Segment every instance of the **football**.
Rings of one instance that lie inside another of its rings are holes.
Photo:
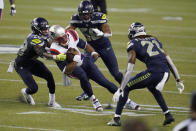
[[[66,55],[66,59],[68,62],[69,63],[73,62],[73,60],[74,56],[79,54],[79,52],[74,48],[72,48],[70,47],[67,52]]]

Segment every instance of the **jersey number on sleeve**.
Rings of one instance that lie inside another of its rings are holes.
[[[158,50],[154,51],[153,50],[154,45],[155,46],[162,52],[164,52],[162,48],[161,50],[159,43],[155,40],[152,40],[152,42],[150,41],[141,41],[141,45],[144,46],[147,44],[148,45],[147,49],[147,53],[148,53],[150,57],[153,56],[160,54],[159,53],[159,51]]]

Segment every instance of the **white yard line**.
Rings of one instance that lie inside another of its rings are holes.
[[[0,125],[0,128],[6,128],[17,129],[21,129],[34,130],[47,131],[66,131],[64,130],[53,129],[39,128],[28,127],[14,126],[4,125]]]
[[[0,79],[0,81],[4,81],[17,82],[24,82],[21,80],[7,79]],[[172,94],[179,94],[179,92],[177,91],[163,91],[161,92]],[[46,82],[42,81],[36,81],[37,83],[42,84],[46,84]],[[80,87],[80,85],[78,84],[73,84],[70,86],[75,87]],[[181,93],[185,95],[189,95],[192,93],[186,92]],[[63,86],[63,84],[58,82],[54,83],[57,85]],[[104,87],[100,86],[96,85],[98,86],[93,86],[93,88],[102,88]],[[144,89],[143,89],[139,89],[137,90],[148,91]]]
[[[180,74],[181,76],[186,77],[196,77],[196,75],[192,74]],[[49,64],[46,66],[54,68],[58,68],[57,65],[53,64],[55,65],[51,64],[49,66]],[[107,71],[109,70],[106,68],[99,68],[102,72]],[[0,62],[0,64],[7,64],[8,65],[10,61],[8,62]],[[132,72],[138,73],[142,71],[140,71],[135,70]],[[126,70],[123,69],[118,69],[122,72]],[[188,61],[191,63],[196,63],[196,62],[192,61]],[[187,60],[186,62],[188,62]],[[175,61],[175,60],[174,59],[174,61]],[[182,61],[181,60],[181,62],[182,62]]]

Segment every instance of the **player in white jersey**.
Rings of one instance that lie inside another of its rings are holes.
[[[96,59],[100,56],[97,52],[96,53],[92,47],[81,39],[79,37],[76,31],[72,30],[66,30],[62,27],[57,25],[55,25],[50,28],[50,35],[51,37],[54,41],[51,46],[50,48],[51,54],[55,54],[57,55],[62,53],[64,54],[68,52],[70,48],[74,48],[77,50],[78,54],[73,57],[73,62],[69,63],[68,60],[61,62],[56,62],[60,70],[70,76],[73,76],[79,79],[81,87],[85,93],[89,96],[96,111],[102,111],[103,109],[100,103],[96,97],[94,96],[89,79],[93,80],[94,81],[105,88],[111,93],[113,94],[117,91],[118,87],[111,82],[107,80],[98,68],[91,60],[90,56],[85,56],[79,51],[78,47],[85,50],[86,52],[90,53],[92,57]],[[137,108],[139,106],[129,99],[127,102],[131,104],[133,108]],[[69,70],[69,68],[72,63],[72,67],[75,66],[72,70]]]

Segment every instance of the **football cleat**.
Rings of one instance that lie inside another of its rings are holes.
[[[168,114],[165,114],[165,119],[163,123],[163,126],[167,125],[175,121],[175,120],[171,114],[170,113],[166,113]]]
[[[106,124],[109,126],[121,126],[121,124],[120,117],[114,117],[111,121]]]
[[[56,102],[50,102],[49,100],[48,106],[51,107],[57,108],[61,108],[60,104],[59,104]]]
[[[80,101],[85,100],[89,100],[90,98],[87,94],[83,92],[81,95],[76,97],[76,100]]]
[[[93,106],[96,110],[98,112],[102,112],[103,110],[102,106],[98,100],[99,99],[94,99],[92,102]]]
[[[137,104],[134,102],[130,100],[130,101],[125,104],[125,108],[127,109],[134,110],[141,110],[141,107]]]
[[[31,105],[35,105],[34,98],[33,100],[32,96],[26,93],[26,88],[24,88],[21,90],[21,94],[22,93],[24,97],[26,102]]]

